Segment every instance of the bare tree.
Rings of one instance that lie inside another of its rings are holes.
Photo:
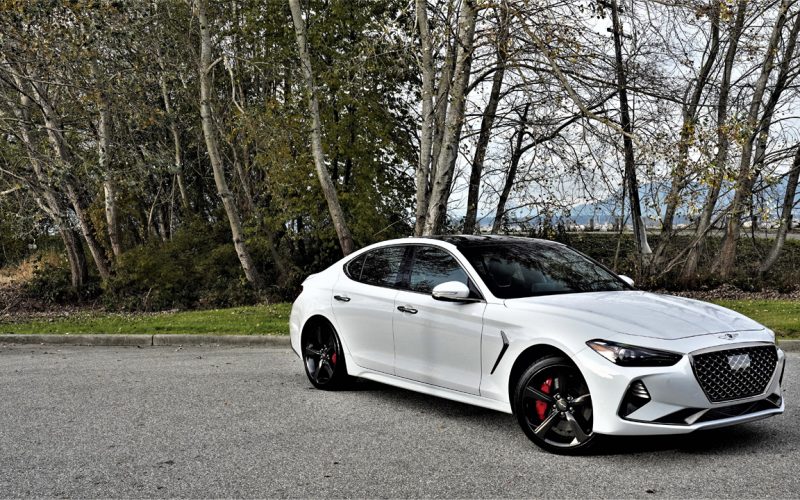
[[[465,116],[465,108],[466,92],[470,78],[472,54],[477,16],[477,8],[474,0],[464,0],[459,17],[458,28],[458,43],[453,82],[445,125],[441,152],[438,156],[432,186],[424,230],[425,235],[439,234],[443,227],[457,158],[461,132]]]
[[[787,177],[787,184],[781,209],[781,213],[780,224],[773,244],[768,254],[761,263],[759,267],[759,273],[767,273],[777,261],[783,249],[788,231],[792,228],[792,213],[795,207],[795,202],[798,192],[798,180],[800,177],[800,144],[797,144],[796,151],[793,163]]]
[[[415,5],[416,18],[420,40],[420,50],[422,57],[420,67],[422,82],[421,94],[422,106],[419,159],[415,175],[416,192],[415,235],[421,235],[424,228],[429,196],[429,182],[434,124],[434,103],[433,105],[435,70],[433,60],[433,49],[427,14],[427,0],[416,0]]]
[[[727,223],[724,241],[716,264],[723,279],[730,277],[734,269],[736,256],[736,247],[739,237],[741,219],[751,200],[753,183],[756,176],[751,164],[754,146],[759,136],[763,136],[761,144],[765,146],[775,107],[785,86],[791,62],[793,62],[794,49],[800,26],[800,13],[795,14],[796,20],[786,43],[783,58],[784,64],[773,91],[774,101],[771,100],[762,116],[761,111],[765,92],[772,72],[774,68],[783,29],[786,22],[789,9],[797,0],[783,0],[779,9],[778,16],[772,31],[758,78],[755,84],[751,101],[746,118],[746,129],[750,134],[744,142],[735,184],[735,193]]]
[[[470,234],[475,232],[481,181],[486,153],[490,140],[500,98],[506,67],[506,60],[508,56],[509,20],[508,6],[503,2],[497,9],[496,62],[492,79],[492,84],[488,101],[481,118],[480,132],[472,161],[468,192],[467,207],[462,232]]]
[[[502,223],[506,213],[506,204],[515,181],[520,160],[526,149],[523,144],[527,122],[530,103],[526,103],[521,114],[518,127],[513,138],[513,147],[511,159],[501,193],[498,200],[491,233],[496,235],[502,226]]]
[[[719,86],[716,109],[717,147],[714,164],[715,171],[712,176],[697,225],[694,238],[687,251],[686,259],[679,279],[685,284],[691,283],[696,279],[697,271],[704,243],[712,223],[712,219],[719,196],[728,156],[730,141],[730,133],[727,127],[732,74],[740,40],[742,35],[748,4],[747,0],[738,0],[736,11],[728,38],[728,44],[725,55],[722,76]]]
[[[633,123],[631,119],[629,107],[627,76],[622,48],[622,27],[619,17],[619,8],[616,0],[610,0],[615,56],[615,64],[618,94],[620,105],[620,117],[623,133],[622,137],[624,154],[624,181],[627,187],[634,237],[638,255],[642,257],[652,253],[648,243],[646,230],[642,216],[639,192],[639,184],[637,180],[636,166],[632,136],[633,130]]]
[[[693,178],[689,174],[689,148],[694,136],[702,99],[707,86],[711,80],[712,71],[717,62],[720,46],[720,24],[721,0],[712,0],[709,19],[710,39],[706,47],[700,70],[696,78],[690,81],[685,93],[689,97],[682,107],[682,123],[678,147],[677,163],[671,174],[670,190],[666,197],[660,238],[654,254],[654,263],[660,263],[671,238],[674,234],[674,222],[677,210],[682,200],[681,194]]]

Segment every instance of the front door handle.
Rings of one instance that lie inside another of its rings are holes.
[[[338,301],[345,302],[349,302],[351,299],[349,297],[340,295],[334,295],[334,299]]]
[[[412,314],[417,314],[418,310],[409,306],[399,306],[398,305],[397,310],[404,312]]]

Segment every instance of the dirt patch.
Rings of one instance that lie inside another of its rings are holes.
[[[94,312],[102,310],[97,304],[59,305],[49,304],[37,299],[29,297],[24,290],[25,283],[17,280],[12,280],[4,282],[0,281],[0,323],[18,322],[38,319],[53,320],[83,313]]]

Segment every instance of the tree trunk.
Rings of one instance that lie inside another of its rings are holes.
[[[428,205],[425,216],[427,221],[427,211],[430,205],[430,197],[442,149],[446,126],[447,115],[450,108],[449,98],[453,82],[453,76],[455,69],[456,54],[455,53],[455,43],[449,43],[444,62],[441,71],[437,88],[434,109],[433,137],[431,149],[431,158],[428,189]]]
[[[64,184],[67,196],[72,206],[79,224],[79,226],[95,263],[98,269],[98,273],[103,281],[107,281],[111,275],[104,251],[96,239],[94,228],[86,212],[86,209],[79,193],[71,180],[65,180]]]
[[[70,268],[71,286],[76,290],[81,288],[88,279],[88,270],[80,239],[76,237],[75,231],[71,228],[62,203],[59,196],[51,185],[50,179],[47,178],[38,159],[28,125],[30,121],[30,98],[24,94],[20,94],[19,106],[12,105],[12,110],[19,124],[20,136],[27,151],[36,180],[41,192],[42,199],[40,206],[51,218],[62,239]],[[19,77],[15,77],[15,84],[22,89],[22,82]]]
[[[334,227],[338,236],[343,255],[349,255],[354,249],[354,242],[342,210],[335,187],[332,182],[325,163],[325,158],[322,146],[322,128],[311,63],[307,42],[306,27],[302,14],[299,0],[289,0],[290,7],[294,24],[300,61],[308,94],[308,106],[312,121],[311,138],[311,145],[317,173],[329,210]]]
[[[797,195],[798,181],[800,177],[800,145],[798,145],[796,151],[792,168],[788,175],[787,186],[782,207],[781,216],[781,222],[775,240],[769,253],[759,267],[759,274],[766,273],[775,263],[780,255],[784,245],[788,231],[791,229],[792,221],[792,212],[794,208]]]
[[[82,233],[102,280],[106,281],[110,278],[111,274],[105,255],[95,236],[95,230],[87,214],[80,195],[74,185],[70,174],[62,182],[66,192],[67,198],[70,202],[76,215]],[[55,152],[57,157],[66,167],[73,168],[72,159],[61,133],[62,129],[60,121],[51,105],[37,83],[31,82],[34,97],[42,112],[49,141]]]
[[[105,96],[101,96],[98,125],[98,157],[100,170],[104,176],[103,186],[104,190],[105,208],[105,213],[110,244],[114,256],[117,257],[122,253],[118,223],[116,199],[116,189],[114,175],[110,168],[109,153],[110,131],[110,112]]]
[[[159,61],[162,72],[159,76],[159,80],[165,111],[167,115],[171,137],[172,137],[174,153],[174,168],[181,200],[181,205],[184,210],[189,211],[189,206],[188,195],[187,195],[183,170],[180,136],[177,124],[176,118],[172,115],[172,111],[166,82],[163,75],[164,67],[159,55]]]
[[[480,132],[472,163],[468,191],[467,208],[463,228],[464,233],[471,234],[476,232],[477,213],[479,200],[481,182],[486,152],[488,147],[500,97],[506,66],[508,30],[509,26],[506,5],[500,5],[501,12],[498,16],[499,30],[497,44],[497,61],[488,102],[482,116]]]
[[[638,255],[641,258],[652,253],[648,243],[646,229],[642,217],[633,145],[631,137],[633,130],[633,126],[630,115],[627,91],[627,79],[622,50],[622,27],[619,19],[617,1],[611,0],[611,7],[616,66],[618,97],[619,95],[621,123],[624,133],[622,138],[623,140],[625,175],[635,241]]]
[[[196,0],[194,5],[200,28],[200,59],[199,70],[200,92],[200,109],[203,133],[214,177],[216,187],[223,204],[230,226],[234,245],[243,270],[247,279],[255,288],[260,289],[262,285],[261,277],[254,264],[246,244],[241,221],[235,201],[229,189],[226,179],[215,130],[213,112],[211,105],[212,93],[210,76],[212,57],[211,37],[206,12],[206,0]]]
[[[732,72],[743,28],[748,0],[739,0],[737,4],[737,12],[729,38],[728,47],[725,55],[722,79],[719,85],[719,94],[717,102],[717,152],[715,160],[715,166],[716,172],[713,177],[701,211],[694,237],[689,249],[679,280],[685,285],[693,283],[697,277],[697,270],[717,202],[724,177],[728,154],[730,140],[729,133],[726,129],[728,118],[728,104],[730,91]]]
[[[420,150],[417,168],[415,175],[416,193],[415,227],[414,234],[419,237],[423,232],[428,205],[430,171],[434,124],[434,112],[433,101],[435,72],[433,62],[432,46],[427,14],[427,0],[416,0],[415,5],[417,22],[420,38],[422,57],[421,73],[422,77],[422,108],[420,140]]]
[[[447,115],[441,151],[438,157],[424,230],[425,235],[438,234],[442,232],[457,157],[461,131],[464,122],[466,91],[469,81],[477,11],[474,0],[465,0],[462,5],[459,19],[458,42],[456,66],[451,94],[451,103]]]
[[[725,280],[733,274],[736,257],[736,247],[739,237],[741,218],[752,197],[752,189],[754,178],[751,163],[754,142],[759,133],[767,135],[772,116],[764,116],[765,120],[759,128],[759,115],[764,95],[770,75],[775,66],[775,57],[787,16],[787,11],[794,0],[782,0],[779,13],[771,35],[760,74],[755,86],[746,121],[746,130],[751,133],[750,137],[744,142],[735,184],[735,192],[727,223],[725,236],[717,265],[720,277]],[[789,40],[785,57],[791,60],[794,44],[794,40]],[[795,30],[794,39],[796,40],[797,33]]]
[[[240,182],[245,203],[244,204],[245,214],[248,214],[252,212],[254,208],[254,200],[251,192],[247,175],[239,159],[239,157],[236,151],[236,144],[231,144],[231,148],[234,158],[234,167]]]
[[[505,207],[514,183],[520,159],[523,153],[523,149],[522,144],[524,136],[530,103],[526,103],[516,134],[515,142],[509,169],[506,176],[503,189],[500,195],[497,205],[494,222],[491,230],[491,234],[497,234],[502,225],[503,218],[505,217]]]

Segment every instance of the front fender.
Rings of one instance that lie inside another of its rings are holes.
[[[509,387],[512,368],[519,357],[530,348],[539,346],[557,350],[574,361],[582,350],[588,349],[587,340],[609,336],[610,332],[595,325],[568,318],[540,316],[523,311],[507,309],[503,304],[489,304],[486,309],[482,339],[482,373],[480,391],[481,396],[509,403]],[[498,357],[503,347],[502,331],[508,341],[508,346],[498,363]]]

